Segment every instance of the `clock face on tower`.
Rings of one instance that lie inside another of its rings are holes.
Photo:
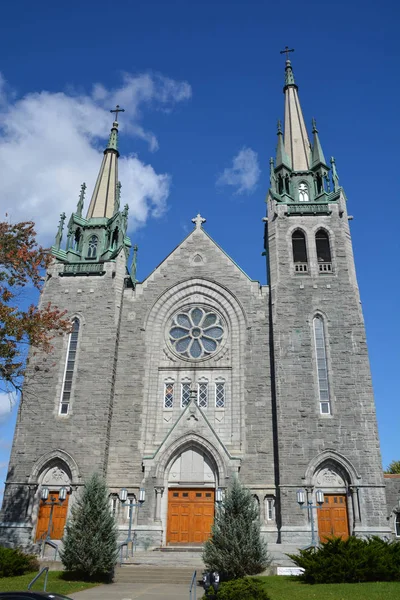
[[[195,306],[180,311],[174,315],[170,324],[169,331],[169,340],[172,347],[176,353],[186,358],[197,360],[213,355],[219,348],[223,338],[225,329],[222,319],[216,312],[199,306]]]

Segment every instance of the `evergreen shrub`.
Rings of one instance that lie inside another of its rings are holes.
[[[217,596],[217,600],[271,600],[267,593],[262,582],[260,580],[246,577],[246,578],[237,579],[222,583],[218,591]]]
[[[352,536],[345,540],[333,537],[324,542],[317,548],[311,548],[300,550],[298,555],[288,555],[296,565],[304,569],[304,573],[299,578],[307,583],[346,583],[384,581],[400,581],[400,543],[395,541],[388,541],[375,536],[365,539]]]
[[[19,549],[15,549],[3,547],[0,546],[0,578],[22,575],[25,573],[39,570],[39,564],[35,556],[25,553]]]
[[[109,493],[104,479],[99,474],[94,474],[86,483],[71,510],[71,517],[67,522],[65,536],[63,540],[63,549],[59,554],[66,570],[85,580],[112,580],[118,552],[117,543],[118,533],[116,523],[109,506]]]
[[[271,561],[268,555],[266,542],[261,538],[260,526],[259,509],[251,492],[235,480],[226,494],[221,506],[217,508],[214,522],[211,532],[211,536],[204,545],[203,554],[203,561],[209,571],[219,571],[222,580],[238,579],[250,575],[258,574],[265,570]]]

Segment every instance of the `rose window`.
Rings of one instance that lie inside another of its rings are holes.
[[[223,338],[224,330],[220,316],[213,312],[208,311],[199,307],[194,308],[182,311],[175,315],[169,333],[170,341],[176,352],[185,357],[196,359],[203,358],[212,354],[217,350]]]

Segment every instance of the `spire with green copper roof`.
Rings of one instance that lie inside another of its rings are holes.
[[[114,215],[115,206],[118,201],[118,160],[119,156],[118,145],[118,112],[125,112],[118,105],[109,112],[115,113],[115,119],[113,123],[109,137],[108,143],[104,151],[104,155],[89,207],[87,215],[87,218],[110,218]]]

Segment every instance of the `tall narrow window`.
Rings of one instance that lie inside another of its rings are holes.
[[[225,408],[225,383],[223,382],[217,382],[215,385],[215,407],[218,408]]]
[[[184,408],[189,404],[190,400],[190,386],[191,386],[190,382],[186,383],[182,383],[181,386],[181,407]]]
[[[88,247],[88,252],[87,257],[90,258],[96,258],[97,254],[98,238],[94,235],[90,237]]]
[[[331,414],[329,391],[328,374],[324,326],[322,318],[320,316],[316,316],[313,321],[317,364],[318,382],[319,391],[320,409],[320,414]]]
[[[73,249],[77,251],[81,250],[80,249],[82,236],[80,227],[79,229],[78,227],[75,232],[73,244]]]
[[[300,182],[298,189],[299,197],[299,201],[302,202],[308,202],[309,200],[309,191],[308,186],[306,183],[302,182],[301,184]]]
[[[396,537],[400,537],[400,512],[397,512],[395,516],[395,531]]]
[[[295,267],[295,273],[303,273],[308,271],[308,263],[306,243],[305,234],[300,230],[295,230],[292,236],[292,240],[293,260]]]
[[[332,272],[332,265],[330,245],[329,236],[325,230],[321,229],[317,231],[315,238],[316,242],[317,260],[318,260],[319,272],[324,273],[328,272]]]
[[[266,497],[266,520],[269,521],[273,521],[274,519],[274,498],[270,497]]]
[[[64,415],[68,414],[70,405],[71,391],[73,379],[76,357],[79,329],[80,324],[79,319],[75,318],[72,324],[72,330],[69,336],[68,344],[67,357],[61,396],[60,409],[60,414]]]
[[[208,383],[199,383],[198,386],[198,406],[202,408],[207,408],[208,404]]]
[[[173,408],[174,394],[174,383],[172,382],[166,382],[164,385],[164,408],[168,409]]]

